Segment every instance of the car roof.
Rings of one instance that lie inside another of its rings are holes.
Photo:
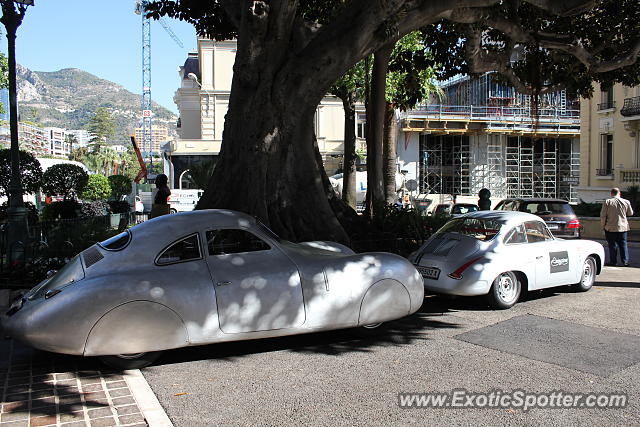
[[[256,224],[256,219],[250,215],[236,211],[219,209],[205,209],[160,216],[137,225],[131,229],[134,233],[138,232],[153,233],[164,233],[169,229],[177,229],[187,232],[191,230],[199,230],[210,227],[242,227],[247,228]]]
[[[556,203],[562,203],[566,204],[570,203],[566,200],[553,198],[507,198],[500,201],[517,201],[529,203],[545,202]]]
[[[468,213],[458,218],[473,218],[495,220],[504,222],[508,225],[515,223],[520,223],[524,221],[531,221],[544,222],[539,216],[525,212],[515,211],[488,210],[475,211],[477,212]]]

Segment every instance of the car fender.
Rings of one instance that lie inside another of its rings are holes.
[[[86,343],[84,352],[85,356],[128,354],[162,350],[186,346],[189,342],[187,331],[183,321],[177,313],[165,305],[149,301],[132,301],[116,307],[106,313],[98,320],[89,333]]]
[[[405,286],[397,280],[387,278],[378,281],[369,287],[364,296],[361,303],[358,321],[358,326],[368,325],[396,319],[403,317],[411,313],[411,301],[409,293]]]

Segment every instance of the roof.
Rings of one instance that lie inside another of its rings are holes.
[[[514,223],[512,222],[520,223],[528,220],[542,222],[544,221],[539,216],[525,212],[515,211],[489,210],[482,210],[466,214],[462,218],[475,218],[496,220],[507,223]]]
[[[558,203],[570,203],[566,200],[554,198],[542,198],[538,197],[526,198],[520,198],[516,197],[514,198],[510,198],[502,199],[501,201],[515,200],[530,203],[545,202]]]

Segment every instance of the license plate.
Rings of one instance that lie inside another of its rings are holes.
[[[555,224],[548,224],[547,226],[549,230],[555,230],[559,229],[559,226]]]
[[[438,279],[440,272],[441,271],[437,268],[416,266],[417,269],[424,278],[436,280]]]

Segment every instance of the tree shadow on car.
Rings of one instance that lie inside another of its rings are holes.
[[[456,323],[433,319],[433,314],[419,311],[409,316],[386,323],[364,335],[360,334],[362,328],[355,328],[280,337],[205,345],[196,347],[190,347],[167,351],[154,365],[160,365],[212,359],[228,361],[258,353],[264,353],[276,351],[288,351],[300,353],[321,354],[336,356],[348,353],[361,352],[370,352],[383,347],[409,345],[421,340],[429,340],[429,331],[436,329],[455,329],[460,327]]]

